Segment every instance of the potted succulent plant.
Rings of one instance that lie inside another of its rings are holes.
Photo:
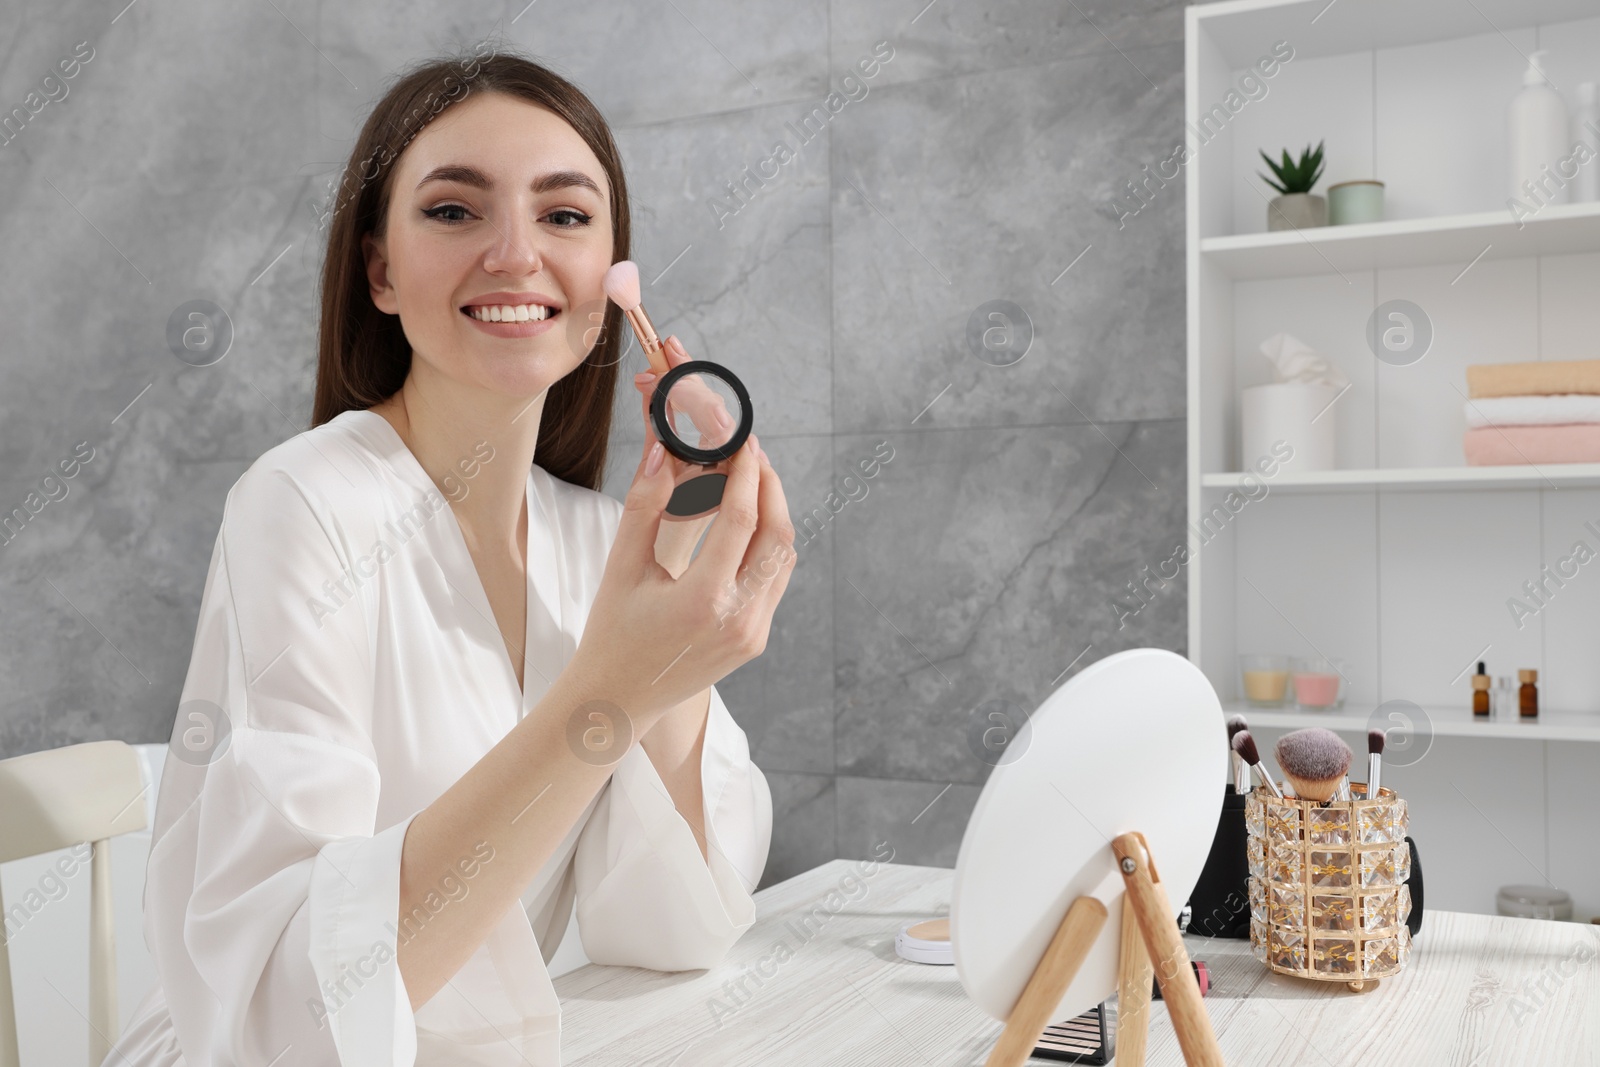
[[[1297,161],[1292,160],[1287,150],[1283,150],[1281,163],[1273,161],[1264,151],[1259,152],[1278,180],[1261,175],[1262,179],[1281,194],[1268,203],[1268,231],[1275,231],[1323,226],[1327,224],[1327,202],[1323,196],[1312,194],[1310,190],[1321,176],[1323,160],[1323,145],[1320,141],[1314,151],[1308,145]]]

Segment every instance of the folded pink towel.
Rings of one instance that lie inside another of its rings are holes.
[[[1600,423],[1556,425],[1488,426],[1466,430],[1463,445],[1467,463],[1474,466],[1579,463],[1600,463]]]

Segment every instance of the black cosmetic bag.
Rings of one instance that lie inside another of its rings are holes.
[[[1245,795],[1235,793],[1231,784],[1225,784],[1223,804],[1210,852],[1189,901],[1192,912],[1188,932],[1210,937],[1248,939],[1250,927],[1248,884],[1247,831],[1244,817]],[[1410,887],[1412,910],[1407,925],[1413,938],[1419,933],[1423,917],[1423,874],[1416,843],[1409,835],[1406,840],[1411,850],[1412,861],[1410,877],[1405,884]]]

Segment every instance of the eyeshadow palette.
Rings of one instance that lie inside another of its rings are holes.
[[[1114,1053],[1114,1038],[1116,1019],[1115,1003],[1105,1002],[1065,1022],[1052,1024],[1043,1031],[1032,1054],[1033,1058],[1058,1062],[1103,1065],[1109,1064]]]

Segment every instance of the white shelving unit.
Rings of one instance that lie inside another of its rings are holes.
[[[1231,0],[1187,9],[1186,134],[1188,374],[1189,652],[1230,706],[1240,700],[1236,660],[1241,651],[1326,656],[1344,661],[1349,707],[1333,715],[1244,709],[1266,752],[1281,731],[1318,723],[1348,734],[1354,748],[1385,701],[1406,700],[1422,709],[1426,754],[1393,764],[1386,780],[1409,798],[1431,906],[1492,913],[1498,884],[1550,882],[1572,892],[1579,917],[1600,916],[1600,695],[1600,464],[1466,467],[1461,449],[1468,364],[1600,357],[1600,203],[1553,205],[1514,214],[1509,206],[1507,108],[1534,49],[1571,105],[1579,81],[1600,81],[1600,0]],[[1336,362],[1353,383],[1328,412],[1339,438],[1338,470],[1262,478],[1239,455],[1238,392],[1272,379],[1259,343],[1286,330]],[[1376,178],[1386,182],[1385,222],[1268,234],[1260,149],[1276,154],[1324,141],[1327,167],[1317,191],[1344,180]],[[1537,723],[1474,720],[1467,675],[1478,659],[1497,677],[1538,668],[1543,711]],[[1378,305],[1407,299],[1426,313],[1434,336],[1425,358],[1403,367],[1380,362],[1366,346],[1367,321]],[[1275,52],[1279,60],[1269,77],[1255,65]],[[1597,558],[1574,563],[1580,540]]]
[[[1471,214],[1320,228],[1316,230],[1233,235],[1201,239],[1201,252],[1206,261],[1235,280],[1252,280],[1412,266],[1455,265],[1458,269],[1481,256],[1487,260],[1600,251],[1600,203],[1551,205],[1519,221],[1507,209]]]
[[[1275,493],[1398,490],[1416,491],[1531,488],[1587,488],[1600,486],[1600,464],[1547,464],[1538,466],[1499,466],[1328,470],[1283,475],[1271,481],[1270,490]],[[1202,474],[1201,485],[1204,489],[1253,489],[1254,485],[1243,473]]]
[[[1458,707],[1421,708],[1426,717],[1428,733],[1435,737],[1459,737],[1516,740],[1600,742],[1600,712],[1545,711],[1536,719],[1488,719],[1472,715],[1469,709]],[[1355,751],[1364,751],[1364,737],[1369,727],[1386,718],[1376,705],[1351,705],[1328,711],[1303,711],[1292,708],[1262,709],[1235,702],[1225,706],[1225,713],[1245,715],[1254,730],[1264,726],[1288,731],[1310,726],[1323,726],[1336,732],[1361,735],[1359,739],[1348,739]],[[1357,781],[1362,776],[1358,766]]]

